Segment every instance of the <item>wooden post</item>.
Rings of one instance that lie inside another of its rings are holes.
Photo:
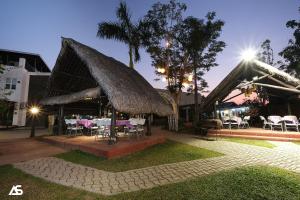
[[[63,127],[64,113],[64,106],[62,105],[59,106],[58,117],[58,135],[62,134],[63,132]]]
[[[111,123],[110,132],[109,141],[109,145],[111,145],[115,143],[116,143],[115,126],[116,128],[116,111],[114,107],[112,107],[112,112]]]
[[[151,131],[151,114],[147,115],[147,122],[146,120],[147,124],[147,131],[146,135],[149,136],[151,136],[152,132]]]
[[[219,103],[215,102],[214,105],[214,109],[213,116],[214,114],[214,119],[218,119],[217,108],[217,104]]]
[[[101,118],[102,114],[102,110],[101,103],[102,105],[101,100],[101,95],[102,91],[100,88],[99,101],[99,117]]]

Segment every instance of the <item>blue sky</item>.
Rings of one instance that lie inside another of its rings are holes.
[[[41,55],[47,63],[50,68],[53,68],[61,46],[61,36],[66,37],[70,37],[80,42],[90,46],[109,56],[114,57],[128,65],[128,49],[124,44],[111,40],[104,40],[96,37],[98,23],[104,21],[112,21],[116,20],[115,11],[120,0],[48,0],[28,0],[24,1],[18,0],[1,0],[0,25],[1,23],[0,36],[0,48],[5,49],[16,50],[37,53]],[[286,22],[291,19],[299,19],[298,7],[300,3],[296,0],[201,0],[184,0],[188,7],[186,16],[192,15],[196,17],[203,18],[208,11],[216,11],[217,17],[225,21],[225,25],[221,37],[222,40],[226,42],[227,46],[217,59],[219,66],[208,72],[205,76],[211,90],[236,66],[239,61],[238,56],[241,50],[249,46],[258,46],[261,42],[267,38],[271,39],[273,49],[276,54],[286,46],[289,39],[292,38],[292,32],[285,27]],[[141,49],[141,62],[136,64],[137,71],[141,74],[155,87],[164,87],[164,83],[154,81],[155,76],[150,57]],[[148,0],[129,0],[126,1],[132,12],[133,18],[137,20],[143,16],[156,1]]]

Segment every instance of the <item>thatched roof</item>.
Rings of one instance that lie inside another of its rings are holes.
[[[66,104],[81,100],[83,100],[88,97],[96,98],[104,93],[117,111],[133,114],[150,113],[161,115],[167,115],[172,114],[171,106],[167,105],[159,94],[137,71],[128,67],[124,64],[95,50],[72,39],[64,38],[62,40],[62,47],[49,81],[48,89],[48,93],[45,99],[40,102],[45,105]]]
[[[202,106],[204,110],[212,109],[213,106],[216,101],[221,101],[244,80],[253,81],[253,77],[259,77],[266,76],[262,79],[255,82],[259,83],[277,85],[281,87],[289,88],[296,91],[296,93],[292,93],[288,91],[279,90],[272,88],[266,88],[269,93],[275,96],[280,96],[284,98],[289,98],[292,96],[296,96],[297,98],[300,93],[299,84],[300,86],[300,80],[274,67],[262,62],[257,60],[254,60],[250,62],[245,62],[243,61],[238,64],[221,82],[206,98]],[[299,94],[297,94],[297,90],[299,90]]]

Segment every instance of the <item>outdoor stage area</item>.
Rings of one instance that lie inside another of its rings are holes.
[[[80,150],[84,152],[90,153],[94,155],[104,157],[108,159],[122,156],[142,150],[156,144],[164,143],[166,139],[163,135],[157,134],[150,136],[143,136],[138,138],[136,137],[122,137],[118,138],[118,142],[112,145],[108,145],[108,138],[101,138],[96,141],[94,136],[79,136],[71,137],[63,135],[61,136],[47,136],[39,138],[39,140],[61,147],[68,150]]]
[[[251,128],[247,129],[226,129],[214,130],[212,129],[208,131],[208,136],[217,137],[234,137],[252,139],[268,140],[279,141],[300,141],[300,132],[292,131],[287,131],[281,132],[283,131],[277,131],[267,130],[260,128]]]

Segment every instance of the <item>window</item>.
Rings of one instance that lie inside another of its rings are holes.
[[[17,79],[15,78],[6,78],[5,89],[9,89],[16,90]]]
[[[16,89],[17,79],[15,78],[12,79],[11,89],[14,90]]]
[[[10,78],[6,78],[5,90],[6,89],[10,89],[11,79]]]

